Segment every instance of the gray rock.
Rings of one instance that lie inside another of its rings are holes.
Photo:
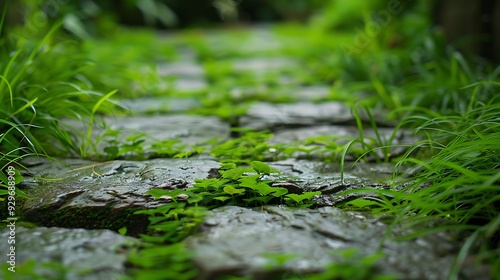
[[[208,86],[207,82],[204,78],[196,77],[174,77],[172,76],[158,82],[157,91],[165,95],[179,96],[183,95],[188,96],[192,96],[193,93],[205,92]]]
[[[146,156],[156,156],[156,152],[152,145],[156,142],[175,139],[179,141],[178,145],[186,145],[186,147],[201,146],[206,145],[206,143],[215,138],[223,140],[229,137],[230,133],[230,125],[223,122],[217,117],[205,116],[183,115],[158,115],[154,116],[132,116],[116,118],[105,118],[105,121],[110,129],[121,131],[120,140],[124,140],[127,136],[140,133],[145,133],[144,142],[141,146]],[[98,151],[102,151],[104,147],[109,145],[103,140],[98,147]],[[94,134],[96,139],[103,131],[102,130],[96,130]]]
[[[296,152],[292,155],[296,158],[334,159],[339,158],[340,153],[336,151],[335,147],[344,145],[352,139],[356,139],[360,137],[359,131],[356,126],[322,125],[315,125],[310,127],[298,128],[284,128],[275,132],[273,137],[269,142],[273,144],[289,144],[298,145],[299,143],[303,144],[305,140],[317,137],[326,136],[324,139],[331,142],[329,147],[322,141],[318,140],[307,145],[311,148],[317,148],[309,152]],[[387,156],[392,157],[398,156],[405,152],[407,147],[418,141],[418,138],[414,137],[411,132],[404,130],[396,130],[392,128],[381,127],[377,129],[380,138],[380,142],[374,130],[370,128],[363,129],[364,142],[370,147],[378,147],[391,146],[390,150],[384,149],[378,149],[366,158],[373,160],[376,156],[382,159]],[[361,147],[361,143],[355,143],[352,147]],[[346,159],[353,161],[356,159],[351,155]]]
[[[212,55],[216,57],[241,56],[248,56],[271,53],[281,54],[284,47],[290,47],[283,42],[284,41],[278,39],[275,33],[271,31],[268,27],[260,27],[262,28],[243,29],[235,30],[235,32],[231,32],[226,30],[223,32],[211,30],[204,32],[203,36],[205,37],[206,46]]]
[[[92,151],[87,151],[92,156],[100,155],[104,154],[104,148],[109,146],[124,145],[131,145],[133,140],[127,140],[127,137],[134,136],[136,141],[143,141],[138,146],[143,154],[138,158],[149,158],[161,156],[152,144],[164,141],[168,142],[176,141],[175,146],[185,146],[188,150],[194,146],[207,146],[207,142],[211,142],[215,139],[222,140],[229,138],[230,134],[230,124],[223,122],[218,117],[206,116],[185,115],[180,114],[176,115],[132,116],[123,116],[103,117],[102,120],[105,124],[95,124],[92,130],[92,143],[96,147],[92,147]],[[66,119],[63,123],[73,130],[79,130],[82,138],[87,134],[88,124]],[[124,158],[137,158],[137,152],[130,152],[130,154],[124,155]],[[118,131],[120,135],[109,134],[110,130]]]
[[[40,277],[36,279],[57,279],[80,280],[105,280],[118,279],[125,274],[125,264],[128,250],[124,247],[139,243],[134,238],[122,236],[109,230],[95,230],[52,228],[41,227],[32,229],[17,226],[15,232],[15,258],[17,270],[15,274],[16,279],[35,279],[33,275],[27,275],[18,270],[19,265],[26,264],[28,260],[32,261],[34,266],[33,271]],[[10,246],[7,242],[0,242],[0,252],[9,252]],[[2,228],[0,235],[2,241],[6,240],[10,232]]]
[[[240,99],[247,98],[251,100],[253,96],[266,96],[267,101],[274,100],[282,102],[287,101],[287,102],[294,101],[308,101],[321,100],[327,98],[330,91],[328,87],[324,86],[300,86],[294,85],[294,80],[281,75],[278,81],[280,87],[278,88],[272,87],[263,83],[258,83],[254,86],[246,86],[232,87],[230,92],[233,99]],[[256,81],[259,77],[255,77]]]
[[[208,84],[204,79],[196,78],[177,78],[170,83],[165,86],[165,90],[173,92],[177,93],[175,94],[182,93],[187,93],[198,92],[206,90],[208,88]]]
[[[146,218],[140,215],[131,215],[135,210],[147,208],[154,208],[169,201],[157,200],[145,193],[152,188],[172,189],[185,189],[191,187],[195,178],[207,178],[211,169],[218,168],[219,163],[211,160],[169,159],[157,159],[139,162],[131,161],[115,161],[103,163],[99,163],[80,160],[67,160],[59,162],[40,164],[30,167],[31,176],[26,176],[23,184],[25,191],[34,199],[26,200],[22,206],[22,213],[26,220],[43,226],[78,227],[93,229],[98,228],[104,228],[116,230],[122,227],[127,227],[129,233],[133,235],[144,231],[147,224]]]
[[[184,112],[191,109],[201,107],[200,103],[198,99],[188,98],[176,98],[160,96],[156,96],[152,97],[141,97],[133,99],[128,99],[120,100],[120,102],[124,107],[133,112],[138,114],[151,113],[171,112],[178,113]]]
[[[159,89],[165,91],[173,91],[177,93],[182,92],[189,92],[205,90],[208,86],[204,76],[205,71],[202,65],[194,62],[185,61],[185,62],[164,63],[160,63],[157,68],[158,74],[165,79],[160,82]]]
[[[394,166],[392,164],[374,163],[358,163],[351,168],[349,163],[346,164],[345,170],[343,178],[340,172],[340,164],[305,160],[288,159],[288,160],[274,162],[270,163],[271,167],[280,171],[280,175],[271,175],[264,178],[274,181],[273,186],[282,187],[286,188],[292,193],[299,193],[321,191],[321,195],[314,197],[317,205],[322,206],[330,206],[334,205],[361,197],[376,196],[370,193],[341,195],[340,192],[350,190],[362,188],[370,188],[379,189],[388,188],[391,179]]]
[[[257,72],[262,72],[279,70],[283,70],[291,68],[296,68],[300,65],[295,61],[291,59],[278,57],[252,57],[254,58],[249,58],[233,60],[231,61],[233,69],[238,72],[242,71]]]
[[[245,44],[239,44],[240,52],[248,54],[263,53],[275,52],[279,53],[279,51],[286,47],[286,43],[278,39],[274,33],[267,27],[261,27],[253,30]]]
[[[230,274],[242,276],[250,276],[254,279],[278,279],[279,275],[292,273],[305,274],[323,271],[328,263],[347,261],[335,253],[345,249],[357,249],[359,254],[356,258],[375,254],[389,227],[370,215],[356,212],[345,212],[334,208],[304,209],[291,209],[283,207],[266,206],[261,209],[250,209],[232,206],[214,209],[199,233],[188,238],[186,243],[195,253],[195,262],[202,274],[201,279],[214,279],[220,275]],[[383,243],[382,252],[386,255],[377,262],[377,268],[383,273],[397,274],[400,279],[445,279],[453,263],[456,248],[453,244],[451,236],[447,234],[431,234],[415,240],[397,242],[392,238],[402,233],[401,229],[396,228]],[[275,256],[291,256],[291,259],[281,265]]]
[[[358,138],[360,135],[359,130],[354,126],[325,125],[319,125],[308,127],[303,128],[285,129],[276,132],[271,143],[285,143],[299,140],[303,140],[307,138],[327,135],[325,136],[337,137],[342,139],[351,138]],[[394,139],[402,139],[404,132],[400,130],[395,132],[395,130],[391,128],[382,128],[377,129],[383,141],[388,141],[394,132]],[[365,138],[376,138],[375,132],[371,129],[367,129],[362,132]]]
[[[158,139],[167,139],[178,138],[182,140],[186,140],[186,138],[200,138],[201,141],[209,140],[215,137],[226,137],[229,133],[229,125],[224,123],[215,117],[205,116],[181,115],[158,115],[154,116],[134,116],[115,118],[106,118],[105,120],[111,129],[115,129],[125,131],[138,131],[146,133],[153,136]]]
[[[333,102],[318,103],[302,102],[286,104],[274,104],[259,102],[252,105],[246,115],[241,117],[240,122],[240,127],[250,128],[258,130],[271,129],[278,129],[291,128],[324,124],[335,124],[344,123],[352,120],[349,107],[341,103]]]
[[[204,70],[202,66],[198,64],[191,62],[175,62],[173,63],[162,63],[157,66],[157,71],[160,76],[173,76],[192,77],[190,78],[197,77],[202,77],[204,74]]]
[[[303,86],[293,90],[289,91],[287,91],[287,95],[288,95],[296,100],[301,101],[310,101],[326,99],[329,96],[330,92],[330,88],[327,86],[321,86],[318,85],[314,86]]]

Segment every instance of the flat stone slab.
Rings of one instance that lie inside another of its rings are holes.
[[[251,57],[253,58],[248,58],[232,60],[230,61],[233,69],[238,72],[242,71],[255,72],[263,72],[279,70],[285,70],[291,68],[296,68],[301,66],[294,60],[289,58],[279,57]]]
[[[288,189],[289,193],[294,193],[313,192],[320,191],[322,194],[313,198],[317,205],[322,206],[330,206],[362,197],[374,196],[374,194],[359,194],[339,195],[340,192],[354,189],[365,188],[381,189],[388,188],[392,176],[394,165],[387,163],[358,163],[351,168],[351,164],[346,163],[343,179],[342,177],[339,163],[330,163],[318,161],[287,159],[289,160],[279,161],[269,163],[272,168],[280,171],[280,175],[270,175],[264,178],[273,181],[272,185],[278,187],[283,187]]]
[[[117,230],[122,227],[126,227],[131,235],[144,231],[148,220],[139,215],[132,214],[136,209],[153,208],[166,203],[171,200],[156,200],[145,193],[152,188],[170,189],[185,189],[191,187],[196,178],[207,178],[213,170],[219,168],[219,163],[212,160],[176,159],[157,159],[144,161],[114,161],[101,163],[78,160],[70,160],[59,162],[48,163],[41,160],[26,163],[30,169],[31,176],[25,174],[25,180],[20,187],[34,199],[26,200],[22,206],[23,217],[28,221],[44,226],[56,226],[72,228],[77,227],[93,229],[102,228]]]
[[[208,88],[208,84],[205,79],[187,78],[176,78],[172,83],[167,86],[167,89],[175,91],[179,93],[186,93],[203,91],[207,89]]]
[[[295,102],[300,101],[311,102],[317,100],[324,100],[330,95],[330,89],[326,86],[305,86],[295,85],[296,80],[282,76],[278,81],[280,88],[278,89],[262,84],[251,86],[233,87],[230,92],[232,97],[236,99],[240,99],[250,97],[258,95],[260,96],[264,95],[268,98],[272,98],[276,100],[285,101],[291,101]]]
[[[92,156],[101,155],[105,155],[104,148],[111,146],[115,146],[132,145],[134,141],[142,141],[138,146],[143,154],[138,156],[138,152],[131,151],[121,157],[128,159],[166,157],[163,150],[151,146],[163,142],[174,142],[171,150],[182,150],[181,153],[191,149],[195,146],[202,147],[206,147],[215,140],[222,141],[230,137],[230,124],[222,121],[218,117],[181,114],[174,114],[170,115],[149,115],[127,116],[107,116],[102,118],[106,125],[94,125],[92,132],[92,143],[97,143],[94,149]],[[77,128],[86,133],[88,127],[80,122],[73,120],[65,120],[65,123],[73,128]],[[132,140],[126,140],[129,136],[133,138]],[[184,145],[184,149],[179,148]]]
[[[183,62],[161,63],[157,65],[157,71],[160,76],[177,76],[188,77],[192,78],[203,77],[204,73],[204,68],[199,64],[192,62]]]
[[[206,143],[214,139],[223,140],[229,138],[230,132],[230,125],[222,121],[217,117],[207,116],[181,115],[156,115],[154,116],[131,116],[116,118],[106,118],[104,119],[109,128],[113,130],[117,130],[121,132],[119,140],[123,141],[128,136],[142,133],[146,135],[143,138],[144,142],[141,144],[144,152],[147,157],[153,157],[157,156],[157,152],[151,145],[155,143],[166,140],[179,140],[176,145],[185,145],[188,149],[194,146],[206,146]],[[103,151],[104,147],[108,146],[106,141],[99,142],[98,151]],[[94,134],[96,138],[104,131],[96,130]]]
[[[288,95],[298,101],[309,101],[320,100],[324,99],[328,97],[330,93],[330,87],[326,86],[323,86],[318,85],[314,86],[303,86],[293,90],[287,92]]]
[[[358,127],[346,125],[342,126],[338,125],[314,125],[314,126],[299,128],[286,128],[276,131],[273,137],[270,141],[271,144],[278,144],[305,145],[311,149],[311,152],[303,152],[299,151],[292,154],[294,158],[324,159],[334,159],[339,158],[340,152],[334,147],[340,147],[353,139],[360,138]],[[408,146],[412,145],[418,141],[418,138],[414,137],[410,131],[404,130],[397,130],[394,128],[381,127],[377,129],[378,133],[378,138],[374,129],[368,127],[363,130],[364,143],[369,147],[376,147],[391,146],[389,150],[385,149],[378,149],[365,158],[373,160],[376,154],[380,158],[387,156],[393,157],[403,154]],[[356,158],[349,154],[347,160],[354,161]],[[357,147],[361,148],[361,143],[355,143],[352,147]]]
[[[27,262],[31,260],[33,266],[33,272],[41,279],[101,280],[117,279],[125,275],[125,265],[127,254],[125,247],[138,243],[136,239],[123,236],[109,230],[96,230],[51,228],[41,227],[30,229],[22,227],[16,227],[15,234],[15,252],[16,272],[4,271],[5,275],[10,272],[15,279],[36,279],[31,275],[22,274],[28,269],[21,270],[19,266],[23,265],[27,266]],[[0,229],[0,239],[5,242],[0,242],[0,252],[7,254],[11,246],[6,242],[10,233],[4,229]]]
[[[173,113],[180,113],[196,108],[200,107],[201,105],[198,99],[190,98],[176,98],[161,96],[156,96],[152,97],[141,97],[133,99],[124,99],[119,101],[124,107],[133,112],[137,114],[141,114],[162,113],[166,112]]]
[[[203,78],[195,77],[187,77],[181,76],[183,77],[171,77],[164,80],[160,80],[158,85],[159,91],[164,92],[168,94],[181,95],[186,95],[194,93],[198,93],[207,89],[209,85],[207,81]]]
[[[355,259],[375,254],[388,229],[388,225],[379,218],[357,212],[346,212],[330,207],[314,209],[297,209],[274,206],[265,206],[260,209],[251,209],[232,206],[213,209],[210,216],[206,218],[199,233],[188,238],[186,243],[195,253],[195,262],[202,274],[202,279],[214,279],[221,275],[249,276],[253,279],[282,279],[281,276],[295,273],[301,275],[323,271],[329,263],[350,261],[341,257],[339,252],[346,249],[358,249]],[[381,273],[398,275],[398,279],[446,279],[453,262],[457,249],[448,233],[444,232],[428,235],[409,241],[395,241],[393,237],[412,232],[395,227],[380,249],[385,256],[375,264]],[[284,255],[291,258],[282,265],[274,256]],[[480,275],[475,275],[474,279],[485,279]]]
[[[154,116],[132,116],[116,118],[105,118],[106,123],[109,125],[109,128],[123,131],[136,132],[144,132],[160,140],[176,138],[186,142],[186,144],[195,145],[214,138],[223,138],[229,136],[229,125],[221,121],[217,117],[186,115],[158,115]]]
[[[324,124],[338,124],[348,122],[352,120],[350,107],[338,102],[325,102],[321,103],[301,102],[286,104],[274,104],[261,102],[257,102],[251,106],[246,115],[240,117],[240,126],[246,128],[257,129],[255,130],[292,128]]]
[[[202,65],[196,62],[184,61],[179,62],[165,63],[158,64],[157,71],[159,76],[166,80],[161,81],[159,86],[161,90],[165,91],[186,92],[191,92],[204,90],[209,86],[204,76],[205,71]]]
[[[252,56],[268,53],[280,54],[283,49],[288,46],[283,41],[278,39],[276,35],[265,26],[248,29],[239,29],[232,32],[227,30],[223,32],[210,30],[203,34],[207,46],[213,55],[217,57],[240,56]]]
[[[159,159],[143,161],[114,161],[101,163],[77,159],[51,163],[44,159],[30,158],[23,161],[23,164],[29,168],[30,173],[24,174],[25,181],[19,186],[34,199],[25,201],[22,205],[21,211],[26,220],[44,226],[53,226],[93,228],[107,228],[115,230],[126,226],[129,233],[133,235],[144,230],[148,223],[144,216],[131,214],[138,209],[153,208],[172,201],[171,199],[156,200],[145,193],[152,188],[168,189],[187,189],[193,186],[194,180],[217,176],[218,162],[207,159]],[[322,194],[313,198],[319,206],[332,205],[358,198],[358,195],[338,195],[339,192],[363,187],[378,188],[387,188],[392,172],[392,164],[358,164],[352,169],[347,167],[342,181],[339,164],[314,161],[288,159],[270,163],[273,168],[280,170],[281,174],[274,174],[264,178],[272,181],[271,186],[288,188],[289,193],[301,193],[309,191],[320,191]]]

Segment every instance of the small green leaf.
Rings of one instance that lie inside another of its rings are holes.
[[[361,208],[368,207],[376,206],[380,206],[380,204],[378,202],[370,200],[359,198],[361,199],[356,199],[348,202],[347,205]]]
[[[261,182],[254,187],[255,190],[259,192],[263,195],[267,195],[269,194],[277,191],[277,188],[273,188],[268,185],[268,184]]]
[[[208,189],[206,190],[216,189],[220,188],[220,187],[228,182],[228,180],[222,180],[215,178],[212,178],[208,179],[195,179],[195,182],[194,187],[198,189]]]
[[[225,170],[233,169],[236,168],[236,164],[234,163],[222,163],[220,169]]]
[[[23,181],[24,179],[24,177],[23,177],[18,169],[17,169],[13,172],[15,172],[14,179],[16,185],[17,185]]]
[[[299,203],[306,198],[301,196],[302,195],[294,194],[289,194],[285,196],[291,199],[297,203]]]
[[[126,137],[125,140],[131,142],[135,142],[140,139],[144,137],[146,135],[142,133],[136,133],[138,134],[133,134]]]
[[[180,189],[169,190],[161,189],[151,189],[146,192],[146,194],[148,194],[156,198],[158,198],[165,195],[168,196],[169,196],[175,199],[178,195],[182,194],[186,194],[188,193],[184,190]]]
[[[245,192],[245,190],[243,189],[237,189],[232,186],[233,185],[227,185],[229,186],[225,186],[223,190],[224,190],[224,192],[229,194],[232,195],[237,194],[241,194]]]
[[[312,198],[312,197],[316,195],[320,195],[322,193],[319,191],[315,192],[304,192],[304,193],[299,195],[297,194],[289,194],[285,196],[289,198],[290,198],[297,203],[301,203],[304,200],[308,200]]]
[[[272,169],[271,168],[268,164],[260,161],[253,161],[250,163],[252,167],[257,173],[262,174],[270,174]]]
[[[240,184],[238,185],[249,188],[254,189],[255,187],[258,183],[259,175],[248,175],[250,176],[245,176],[240,178],[239,180]]]
[[[127,228],[125,227],[123,227],[119,229],[118,232],[120,235],[126,235],[127,231]]]
[[[187,200],[190,204],[199,202],[203,200],[203,196],[201,195],[191,195]]]
[[[106,153],[111,157],[114,158],[118,155],[119,151],[119,148],[116,146],[110,146],[106,147],[102,150]]]
[[[306,199],[310,199],[315,196],[323,194],[320,192],[322,191],[317,191],[315,192],[305,192],[301,195],[304,195],[308,198]]]
[[[275,191],[271,194],[275,197],[280,197],[288,193],[288,190],[285,188],[273,188],[274,190]]]
[[[121,131],[119,130],[115,130],[109,129],[104,132],[103,137],[118,137],[121,133]]]
[[[221,201],[223,202],[229,199],[231,199],[231,197],[227,196],[217,196],[219,197],[215,197],[212,199]]]
[[[172,156],[175,158],[187,158],[193,154],[193,152],[191,151],[184,151],[186,152],[182,152],[175,154],[177,155]]]
[[[243,168],[234,168],[234,169],[223,171],[222,176],[223,178],[232,180],[236,180],[240,178],[246,170]]]

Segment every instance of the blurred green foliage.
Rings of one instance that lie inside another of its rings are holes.
[[[411,1],[400,1],[378,0],[374,1],[358,0],[347,2],[336,0],[323,1],[315,0],[310,1],[294,0],[290,1],[284,0],[256,0],[252,1],[232,0],[198,1],[195,6],[189,2],[178,0],[133,0],[117,1],[105,0],[101,1],[91,0],[22,0],[9,3],[9,12],[10,16],[7,20],[8,25],[15,24],[21,24],[21,18],[30,19],[34,16],[39,17],[31,25],[42,25],[63,19],[66,27],[78,36],[83,37],[91,34],[104,36],[115,31],[117,24],[151,26],[165,28],[195,26],[202,27],[227,22],[256,22],[291,21],[305,22],[312,18],[313,25],[320,29],[349,28],[362,24],[366,14],[386,8],[396,2],[404,7],[404,14],[416,5]]]

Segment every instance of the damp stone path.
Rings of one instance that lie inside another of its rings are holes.
[[[285,189],[288,194],[318,193],[310,200],[316,205],[308,207],[291,207],[284,203],[264,204],[260,207],[239,205],[222,205],[209,209],[197,229],[185,239],[185,245],[192,254],[192,262],[198,273],[197,279],[217,279],[226,275],[245,276],[251,279],[287,279],[293,275],[305,276],[316,273],[326,273],[335,264],[343,264],[369,258],[375,254],[384,254],[373,265],[377,273],[395,275],[396,279],[445,279],[459,247],[451,234],[442,232],[400,242],[396,238],[418,229],[400,227],[389,230],[390,218],[333,206],[353,200],[360,195],[338,195],[343,191],[367,187],[378,189],[390,188],[394,165],[376,160],[377,155],[351,167],[351,163],[359,154],[348,153],[344,175],[338,155],[349,140],[359,137],[359,129],[348,105],[332,100],[329,84],[309,80],[305,63],[290,55],[300,38],[278,36],[268,27],[246,29],[237,39],[231,31],[213,31],[199,35],[204,47],[189,45],[176,34],[160,34],[158,40],[172,40],[179,52],[176,61],[158,61],[157,70],[166,93],[162,96],[147,96],[121,100],[121,104],[132,112],[127,116],[104,117],[109,127],[94,130],[95,140],[108,129],[120,132],[97,145],[97,153],[118,155],[118,159],[97,161],[78,159],[61,159],[53,161],[37,158],[26,158],[23,162],[29,169],[19,187],[31,197],[18,205],[24,222],[35,228],[18,228],[19,247],[18,264],[34,261],[33,270],[47,279],[63,272],[67,279],[116,279],[131,272],[125,256],[141,242],[140,234],[147,233],[148,215],[133,213],[139,210],[148,210],[176,203],[190,203],[190,197],[184,194],[203,179],[218,180],[223,166],[232,160],[256,160],[267,162],[274,171],[261,176],[273,188]],[[390,122],[384,121],[384,112],[377,112],[375,117],[380,128],[377,133],[367,124],[363,132],[367,141],[377,135],[398,147],[418,141],[408,131],[397,131]],[[483,271],[464,269],[467,279],[488,279],[487,268]],[[150,190],[166,190],[178,195],[154,197]],[[398,156],[406,151],[402,148],[385,151],[381,156]],[[239,140],[232,146],[245,147],[248,153],[230,150],[229,142]],[[54,261],[62,265],[56,272],[49,267]],[[9,233],[2,228],[0,235],[3,240]],[[346,250],[356,252],[353,256],[342,255]],[[2,253],[8,249],[3,241],[0,245]],[[125,228],[127,237],[119,234]],[[129,149],[122,153],[123,146]]]

